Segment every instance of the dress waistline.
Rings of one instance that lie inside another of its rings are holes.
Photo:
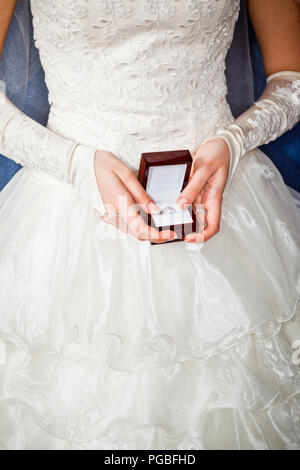
[[[141,152],[187,149],[194,153],[204,140],[213,136],[220,129],[225,128],[232,122],[233,118],[228,104],[225,100],[212,111],[208,110],[204,117],[195,115],[191,116],[182,114],[178,119],[171,115],[169,119],[162,114],[146,114],[140,115],[132,113],[119,114],[114,111],[98,114],[93,111],[87,116],[86,109],[84,113],[63,109],[52,105],[51,108],[47,127],[57,133],[73,141],[96,148],[110,151],[132,168],[137,169],[139,164]]]

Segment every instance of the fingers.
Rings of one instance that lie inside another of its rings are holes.
[[[159,243],[176,238],[176,234],[174,232],[166,230],[160,232],[155,228],[147,225],[141,216],[131,195],[119,179],[116,177],[113,183],[113,189],[115,196],[112,200],[112,204],[106,204],[107,215],[105,217],[105,222],[115,225],[121,230],[132,235],[139,240],[145,240],[152,241],[156,243]]]
[[[159,208],[147,193],[143,187],[137,179],[134,173],[123,164],[118,170],[118,175],[125,186],[131,194],[136,202],[136,203],[140,205],[143,210],[148,213],[154,214],[159,212],[160,210]]]
[[[199,232],[195,233],[188,234],[185,238],[186,241],[193,243],[202,243],[207,241],[219,232],[220,227],[221,209],[222,201],[222,197],[218,196],[208,202],[203,204],[204,209],[205,209],[204,213],[205,223],[199,226]]]
[[[207,214],[206,213],[207,226],[203,233],[204,237],[204,241],[207,241],[219,232],[220,226],[221,213],[222,199],[222,195],[219,191],[212,200],[207,203],[204,202],[204,207],[206,208]]]
[[[119,204],[119,212],[122,218],[125,222],[131,234],[140,240],[147,240],[156,243],[162,243],[168,240],[172,240],[176,238],[176,234],[172,231],[168,230],[159,231],[155,228],[147,225],[137,210],[135,202],[146,212],[152,214],[158,213],[160,210],[159,208],[146,192],[142,185],[139,182],[133,172],[124,166],[118,172],[123,184],[130,193],[131,194],[126,197],[125,204]]]
[[[186,241],[193,243],[199,243],[207,241],[219,232],[220,227],[221,213],[223,193],[226,181],[226,177],[224,178],[223,172],[219,171],[206,185],[200,196],[196,199],[199,207],[203,209],[202,214],[200,210],[200,220],[198,217],[199,227],[199,232],[188,234],[185,238]]]
[[[149,226],[146,227],[144,231],[134,232],[132,232],[129,228],[129,232],[136,238],[141,241],[150,241],[150,242],[158,244],[173,240],[177,238],[176,234],[172,231],[168,230],[157,231],[157,234],[153,233],[154,232],[149,231]]]
[[[137,210],[136,206],[133,202],[132,204],[128,206],[127,210],[123,211],[120,207],[120,215],[125,221],[130,233],[136,238],[140,240],[146,240],[158,243],[164,242],[168,240],[172,240],[176,238],[176,234],[169,230],[158,231],[155,227],[148,226]]]
[[[196,165],[192,178],[180,195],[177,202],[180,208],[183,209],[188,205],[194,202],[199,195],[206,183],[210,176],[211,176],[209,168],[205,166],[201,167],[198,164],[198,169]]]
[[[207,225],[207,211],[204,206],[202,202],[202,196],[203,192],[202,191],[198,197],[197,197],[195,202],[193,205],[193,210],[196,216],[198,226],[197,228],[197,232],[203,232]]]
[[[191,243],[203,243],[204,241],[204,230],[206,226],[207,222],[207,211],[202,203],[202,192],[201,192],[196,199],[193,205],[193,210],[195,214],[197,221],[197,232],[194,232],[189,234],[185,237],[185,241],[187,241]]]
[[[222,173],[222,182],[226,182],[230,164],[230,150],[226,142],[221,138],[216,138],[214,139],[202,144],[193,155],[193,159],[194,161],[192,169],[192,176],[188,184],[181,194],[178,202],[180,207],[184,208],[186,204],[192,204],[203,189],[207,181],[217,173]]]
[[[140,206],[147,213],[158,213],[160,210],[138,181],[135,174],[119,161],[120,160],[110,152],[104,151],[97,151],[95,161],[95,168],[97,181],[105,207],[107,212],[105,216],[100,218],[105,222],[114,225],[121,230],[132,235],[141,240],[149,240],[158,243],[176,238],[176,234],[168,230],[160,231],[153,227],[148,226],[140,215],[136,205]]]

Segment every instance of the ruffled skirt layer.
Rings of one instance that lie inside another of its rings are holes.
[[[299,357],[300,323],[297,304],[300,287],[299,215],[280,176],[268,158],[258,150],[250,153],[241,163],[228,196],[224,199],[220,233],[202,246],[192,249],[183,242],[156,246],[120,234],[113,227],[103,223],[72,189],[50,177],[25,168],[19,171],[0,194],[0,446],[7,449],[300,449],[300,361]]]

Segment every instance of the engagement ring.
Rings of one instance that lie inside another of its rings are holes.
[[[173,207],[169,206],[168,206],[164,208],[160,211],[160,214],[164,215],[165,214],[170,212],[171,213],[176,213],[176,211]]]

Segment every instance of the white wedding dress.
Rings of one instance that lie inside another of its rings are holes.
[[[113,227],[104,223],[74,189],[45,173],[24,166],[0,193],[0,446],[4,449],[300,449],[300,367],[293,358],[293,342],[300,339],[298,300],[299,290],[299,216],[280,175],[266,155],[256,149],[241,160],[229,191],[224,198],[220,232],[200,249],[187,250],[184,242],[157,246],[128,237],[117,237]],[[239,0],[83,0],[49,1],[31,0],[35,36],[50,93],[51,111],[47,128],[74,141],[113,152],[131,168],[138,169],[141,152],[190,148],[192,152],[205,140],[232,122],[232,114],[226,101],[225,60],[239,10]],[[10,135],[14,146],[30,154],[32,134]],[[51,147],[45,139],[40,145],[49,147],[49,166],[56,164]]]

